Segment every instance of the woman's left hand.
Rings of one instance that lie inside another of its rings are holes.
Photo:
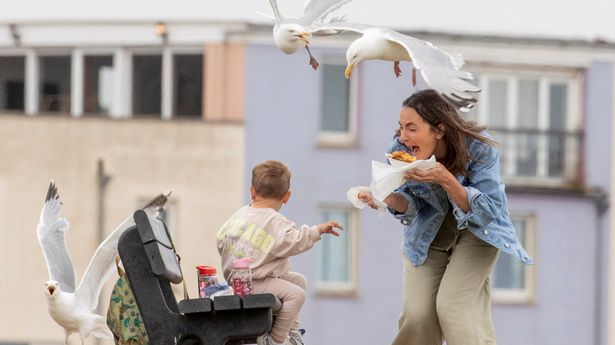
[[[422,170],[414,169],[407,171],[404,177],[407,180],[412,181],[433,183],[443,185],[450,181],[451,177],[455,178],[446,168],[446,167],[439,162],[437,162],[435,167],[428,170]]]

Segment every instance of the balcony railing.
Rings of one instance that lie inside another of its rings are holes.
[[[513,129],[491,128],[490,132],[493,138],[500,144],[499,149],[501,156],[502,174],[507,184],[549,187],[574,188],[579,188],[582,184],[580,171],[582,162],[580,158],[583,133],[579,131],[523,129]]]

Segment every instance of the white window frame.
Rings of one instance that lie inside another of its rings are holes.
[[[359,245],[359,213],[357,209],[344,204],[328,203],[321,203],[318,208],[319,215],[325,210],[343,211],[348,213],[348,223],[344,231],[349,238],[348,274],[349,279],[346,283],[332,282],[325,282],[318,280],[318,271],[320,268],[318,264],[319,257],[317,258],[316,271],[315,294],[322,297],[354,297],[358,295],[358,287],[359,257],[358,253]]]
[[[524,287],[521,289],[492,288],[492,299],[493,303],[502,304],[533,304],[536,300],[535,273],[535,265],[527,265],[522,263],[523,267],[524,283]],[[530,256],[536,259],[535,247],[536,235],[536,216],[531,213],[512,213],[510,218],[522,219],[525,223],[525,243],[521,243]],[[500,255],[510,255],[506,253],[500,253]]]
[[[556,68],[548,69],[537,67],[526,66],[521,68],[489,67],[476,67],[472,69],[473,73],[478,75],[480,82],[479,86],[482,90],[476,118],[478,123],[486,125],[490,130],[488,119],[489,95],[488,80],[502,80],[507,81],[506,130],[518,130],[517,95],[517,87],[519,80],[528,79],[535,79],[539,81],[539,106],[537,131],[547,131],[549,127],[549,83],[561,83],[567,86],[566,122],[564,130],[570,133],[581,133],[583,129],[582,122],[582,92],[583,70],[578,68]],[[539,137],[538,164],[536,176],[516,176],[516,138],[510,136],[507,140],[505,161],[502,161],[502,171],[505,182],[512,185],[529,185],[553,187],[561,187],[580,180],[577,169],[581,153],[582,142],[578,142],[579,150],[575,151],[569,148],[564,150],[564,175],[557,177],[548,176],[547,137]],[[567,145],[571,145],[571,141],[567,141]]]
[[[360,71],[360,66],[355,66],[354,77],[349,79],[348,108],[348,132],[326,131],[321,130],[321,125],[319,121],[317,142],[319,147],[345,148],[357,146],[357,135],[359,87]],[[322,64],[346,66],[346,62],[344,58],[340,57],[326,57],[320,60]],[[319,120],[324,114],[320,113]],[[319,108],[318,112],[322,112],[321,108]]]

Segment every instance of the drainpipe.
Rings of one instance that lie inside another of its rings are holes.
[[[105,216],[106,194],[107,186],[112,177],[105,172],[104,163],[103,159],[99,158],[97,162],[97,202],[98,206],[97,233],[97,243],[100,244],[105,238]],[[102,302],[99,296],[99,302],[97,308],[97,314],[102,314]],[[102,340],[96,337],[96,344],[98,345],[102,344]]]
[[[595,265],[594,268],[595,283],[594,302],[594,345],[601,345],[602,332],[603,304],[602,298],[604,279],[605,279],[603,249],[604,243],[604,232],[605,216],[610,207],[609,202],[609,195],[602,191],[600,191],[595,195],[593,197],[597,213],[596,236]]]

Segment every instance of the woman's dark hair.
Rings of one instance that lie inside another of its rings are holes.
[[[445,100],[434,89],[427,89],[415,93],[403,101],[402,106],[414,109],[421,117],[426,122],[431,126],[431,130],[438,132],[443,130],[443,141],[446,146],[446,156],[440,161],[449,171],[455,175],[468,175],[466,165],[470,158],[465,137],[470,137],[492,146],[496,145],[496,142],[480,134],[486,129],[484,126],[479,126],[474,122],[464,120],[459,114],[456,108]]]

